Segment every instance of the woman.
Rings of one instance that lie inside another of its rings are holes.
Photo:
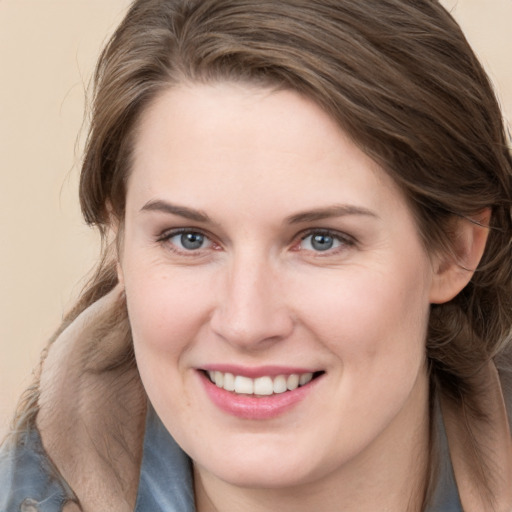
[[[436,1],[224,0],[136,0],[102,55],[97,69],[94,113],[81,176],[80,199],[86,221],[99,227],[106,247],[96,276],[49,346],[37,381],[19,408],[13,437],[4,445],[1,510],[145,510],[208,511],[313,510],[507,511],[512,509],[512,445],[505,403],[508,374],[506,356],[511,330],[512,165],[500,113],[489,82],[455,22]]]

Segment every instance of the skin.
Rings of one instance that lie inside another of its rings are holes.
[[[472,274],[427,253],[403,195],[385,173],[354,144],[319,106],[295,93],[222,83],[213,85],[185,85],[166,91],[144,112],[138,131],[128,188],[119,267],[120,282],[125,288],[137,363],[146,393],[165,425],[194,462],[198,511],[321,510],[419,510],[424,487],[428,442],[428,380],[425,368],[425,339],[430,303],[447,301],[463,287]],[[296,366],[325,372],[305,399],[285,413],[270,420],[243,420],[219,410],[205,393],[199,370],[209,364],[234,364],[252,368],[264,365]],[[463,253],[477,259],[486,239],[475,228],[465,227]],[[311,244],[311,231],[328,230],[336,240],[332,249],[318,252]],[[175,229],[204,234],[204,244],[197,250],[185,250]],[[166,203],[188,209],[171,213]]]

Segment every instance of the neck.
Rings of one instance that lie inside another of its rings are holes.
[[[286,512],[309,512],[313,510],[329,510],[365,512],[402,510],[409,512],[418,512],[422,509],[429,467],[429,427],[428,380],[426,374],[421,376],[408,402],[398,416],[363,453],[318,479],[305,482],[298,482],[296,486],[285,488],[242,488],[221,480],[201,467],[194,465],[196,503],[198,512],[261,512],[271,510]]]

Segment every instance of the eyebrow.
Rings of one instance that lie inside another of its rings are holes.
[[[151,200],[144,205],[141,209],[141,211],[156,211],[179,216],[193,221],[206,223],[207,222],[211,222],[209,216],[205,213],[201,211],[182,206],[172,204],[162,200]]]
[[[352,205],[334,205],[329,207],[314,209],[294,214],[286,218],[286,223],[293,224],[308,222],[312,222],[329,218],[346,216],[351,215],[359,215],[379,218],[376,213],[366,208]],[[158,199],[148,201],[141,209],[141,211],[156,211],[179,216],[198,222],[206,223],[211,221],[210,217],[203,211],[193,209],[183,206],[173,204],[163,200]]]
[[[373,211],[366,208],[352,205],[335,205],[325,208],[320,208],[298,213],[287,217],[287,222],[293,224],[307,222],[312,222],[329,218],[346,216],[351,215],[359,215],[372,217],[378,219],[378,215]]]

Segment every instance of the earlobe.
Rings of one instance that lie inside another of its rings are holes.
[[[118,258],[116,265],[116,271],[119,285],[124,289],[124,276],[121,265],[121,264]]]
[[[441,304],[451,300],[469,283],[483,255],[488,236],[491,211],[488,207],[470,219],[462,218],[455,219],[451,243],[452,251],[435,257],[434,266],[434,274],[430,294],[430,302],[434,304]]]
[[[109,213],[108,242],[109,246],[113,248],[117,276],[119,285],[124,289],[124,276],[121,263],[122,254],[123,234],[124,233],[123,224],[113,212],[113,209],[109,202],[107,205],[107,209]]]
[[[115,255],[114,254],[116,265],[116,270],[119,286],[120,284],[124,290],[124,274],[122,266],[122,252],[123,236],[123,232],[122,227],[117,227],[114,235]]]

